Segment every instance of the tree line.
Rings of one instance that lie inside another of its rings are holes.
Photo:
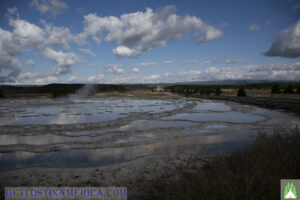
[[[6,95],[27,94],[51,94],[54,98],[63,96],[67,96],[74,93],[85,86],[85,84],[47,84],[49,85],[37,86],[11,86],[5,85],[0,87],[0,98],[6,97],[4,96]],[[105,92],[123,92],[128,90],[129,89],[125,86],[121,85],[105,84],[94,84],[93,87],[92,93]]]

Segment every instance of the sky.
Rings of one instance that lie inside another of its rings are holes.
[[[27,0],[0,0],[0,84],[36,85],[54,83],[160,83],[193,82],[227,80],[300,80],[300,0],[160,0]]]

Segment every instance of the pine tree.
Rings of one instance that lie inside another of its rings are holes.
[[[300,87],[298,87],[296,93],[296,94],[300,94]]]
[[[278,84],[274,84],[276,85],[273,85],[271,92],[271,94],[281,94],[281,91]]]
[[[244,88],[245,87],[242,87],[238,90],[237,95],[238,96],[247,96],[247,94]]]
[[[0,98],[4,98],[5,97],[0,89]]]
[[[216,96],[220,96],[222,92],[221,88],[220,87],[219,85],[216,89],[215,94]]]
[[[283,93],[288,94],[294,94],[294,92],[291,84],[290,83],[286,89],[285,89]]]

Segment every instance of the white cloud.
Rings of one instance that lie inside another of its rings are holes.
[[[156,62],[144,62],[136,64],[136,66],[140,67],[147,66],[151,66],[158,65],[158,63]]]
[[[68,74],[72,72],[71,67],[55,67],[57,68],[53,68],[52,71],[51,75],[56,76]]]
[[[253,31],[260,31],[260,26],[256,24],[251,24],[249,27],[250,30]]]
[[[218,38],[222,36],[223,35],[222,31],[221,31],[218,29],[211,26],[206,25],[203,27],[205,31],[205,35],[201,37],[196,40],[199,43],[204,43]]]
[[[18,18],[19,18],[19,14],[17,8],[15,7],[11,7],[13,8],[7,8],[7,12],[8,16],[13,16],[14,15]]]
[[[222,59],[219,59],[211,61],[205,61],[200,64],[204,64],[211,65],[220,64],[235,64],[239,63],[243,61],[243,59],[236,58],[234,59],[226,59],[220,58]]]
[[[91,56],[96,56],[96,54],[89,49],[79,48],[78,50],[86,54],[93,55]]]
[[[18,75],[16,79],[18,81],[26,80],[27,79],[31,79],[39,77],[41,77],[44,75],[40,75],[42,74],[36,72],[32,73],[33,72],[26,72],[28,73],[23,73]]]
[[[45,56],[50,59],[58,65],[59,67],[54,69],[52,73],[54,75],[61,75],[69,73],[72,71],[71,68],[74,65],[83,62],[78,56],[73,53],[69,52],[70,53],[65,53],[61,51],[56,51],[48,47],[47,47],[44,53]]]
[[[108,64],[103,67],[105,67],[107,72],[117,74],[123,74],[124,72],[124,71],[121,67],[120,69],[121,65],[113,64]]]
[[[133,67],[132,72],[137,73],[139,72],[139,69],[138,68],[134,68]]]
[[[220,68],[212,67],[202,70],[180,71],[176,73],[168,73],[161,76],[157,82],[174,82],[197,81],[203,81],[226,80],[300,80],[300,63],[288,64],[283,64],[277,63],[279,64],[259,65],[247,65],[235,67],[228,67]]]
[[[34,24],[32,24],[24,20],[16,19],[17,20],[11,19],[9,21],[10,26],[14,27],[13,32],[13,39],[12,43],[14,43],[17,47],[16,48],[20,49],[19,52],[21,52],[28,48],[38,48],[43,44],[44,40],[45,33],[41,28]]]
[[[18,75],[21,71],[21,65],[16,57],[26,51],[31,50],[35,50],[42,55],[44,55],[44,52],[51,53],[52,50],[52,60],[53,60],[63,67],[69,68],[60,71],[71,71],[70,66],[71,68],[72,62],[77,63],[81,60],[73,54],[69,53],[64,57],[71,57],[71,59],[64,59],[61,51],[56,52],[58,57],[60,54],[60,59],[54,59],[53,56],[54,50],[49,48],[49,46],[62,46],[68,49],[69,45],[69,42],[74,42],[76,37],[71,34],[68,28],[62,27],[57,27],[47,24],[43,22],[44,26],[43,28],[24,20],[17,18],[15,19],[10,16],[18,10],[13,8],[8,10],[10,14],[9,19],[9,25],[13,28],[12,32],[4,30],[0,28],[0,71],[6,75],[0,76],[0,82],[7,82],[14,81]],[[31,61],[24,64],[31,65],[35,64]],[[46,56],[50,59],[50,55]]]
[[[168,60],[163,62],[161,63],[163,64],[173,64],[174,62],[175,61]]]
[[[72,76],[70,77],[69,77],[68,81],[70,82],[74,82],[80,79],[76,76]]]
[[[125,46],[121,45],[122,46],[118,46],[118,47],[113,49],[113,53],[118,57],[134,57],[138,56],[141,52],[138,51],[134,49],[131,49]]]
[[[8,31],[6,31],[0,28],[0,72],[4,74],[6,73],[8,75],[0,76],[0,82],[10,82],[14,81],[14,78],[20,73],[21,69],[21,65],[19,61],[14,57],[22,52],[22,49],[14,42],[14,38],[12,33]]]
[[[102,74],[97,75],[91,76],[87,78],[87,82],[94,83],[102,82],[104,80],[105,76]]]
[[[81,63],[82,61],[77,55],[71,52],[67,53],[65,53],[61,51],[56,51],[48,47],[47,47],[44,53],[46,57],[47,57],[53,60],[58,66],[65,67],[69,67],[76,64]]]
[[[62,46],[67,49],[68,47],[69,49],[69,43],[75,40],[73,35],[70,32],[68,28],[64,27],[57,27],[52,25],[46,24],[45,25],[45,32],[47,33],[47,37],[46,42],[45,40],[46,45],[58,46]]]
[[[31,67],[35,66],[35,62],[33,60],[29,59],[26,61],[25,62],[26,65]]]
[[[64,10],[68,8],[67,4],[62,1],[58,0],[34,0],[29,4],[32,6],[36,8],[39,12],[43,14],[47,13],[51,13],[54,17],[55,16],[60,13]]]
[[[107,79],[106,82],[117,84],[115,83],[133,83],[137,80],[139,80],[139,76],[131,76],[127,77],[117,77],[113,79]]]
[[[159,62],[144,62],[136,64],[135,66],[139,67],[150,66],[164,65],[173,64],[174,62],[175,61],[168,60],[167,61]]]
[[[153,75],[147,76],[142,78],[142,82],[145,83],[157,82],[161,82],[161,79],[159,79],[161,76],[157,74],[155,74]]]
[[[294,24],[290,25],[290,26],[279,33],[277,35],[270,48],[264,55],[269,56],[279,56],[283,57],[292,58],[300,57],[300,20],[299,20]]]
[[[102,74],[94,75],[89,77],[85,79],[79,79],[74,76],[67,79],[58,78],[52,75],[46,75],[35,73],[28,73],[20,74],[15,82],[17,84],[44,84],[56,82],[72,82],[77,81],[91,83],[168,83],[198,81],[205,81],[228,80],[270,80],[274,81],[279,80],[300,80],[300,61],[292,64],[283,64],[279,63],[275,64],[259,65],[248,65],[232,67],[225,67],[219,68],[215,67],[211,67],[201,70],[177,71],[179,72],[173,73],[167,72],[163,74],[154,74],[146,76],[135,76],[121,77],[119,76],[114,78],[110,77],[106,77]]]
[[[44,78],[40,78],[36,79],[34,83],[38,85],[42,85],[51,83],[60,82],[58,78],[51,75],[49,76],[48,76]]]
[[[263,65],[248,65],[233,67],[224,67],[220,68],[214,67],[210,67],[206,69],[200,70],[179,71],[175,73],[168,72],[163,74],[155,74],[143,77],[139,76],[131,77],[126,80],[126,77],[122,77],[122,81],[117,81],[121,79],[112,80],[108,79],[105,81],[112,83],[124,83],[124,79],[131,83],[164,83],[185,82],[206,81],[229,80],[287,80],[300,80],[300,62],[292,64],[280,64],[282,63]]]
[[[210,25],[206,24],[199,18],[195,16],[180,16],[175,13],[176,8],[173,6],[166,6],[164,8],[154,11],[148,7],[145,12],[138,12],[121,15],[119,18],[114,16],[104,17],[100,17],[95,14],[89,14],[84,17],[84,22],[85,26],[83,35],[86,37],[90,36],[98,43],[102,40],[113,43],[120,44],[117,48],[113,49],[114,54],[119,57],[134,57],[139,55],[154,48],[165,45],[167,41],[179,39],[189,32],[193,31],[197,31],[204,34],[196,40],[200,43],[216,39],[222,36],[222,32],[218,29]]]
[[[231,59],[226,59],[223,58],[215,60],[210,60],[204,61],[202,62],[196,59],[192,60],[184,60],[184,62],[183,63],[190,66],[195,66],[206,65],[210,65],[227,64],[235,64],[239,63],[243,61],[244,60],[239,58]]]

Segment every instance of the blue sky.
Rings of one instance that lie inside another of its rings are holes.
[[[185,1],[173,0],[153,1],[133,0],[124,1],[118,0],[102,1],[96,0],[32,0],[28,1],[16,0],[1,0],[0,5],[1,12],[0,25],[0,84],[44,84],[57,82],[72,83],[145,83],[199,81],[234,79],[261,80],[300,80],[300,1],[295,0],[233,1],[212,0],[208,1],[190,0]]]

